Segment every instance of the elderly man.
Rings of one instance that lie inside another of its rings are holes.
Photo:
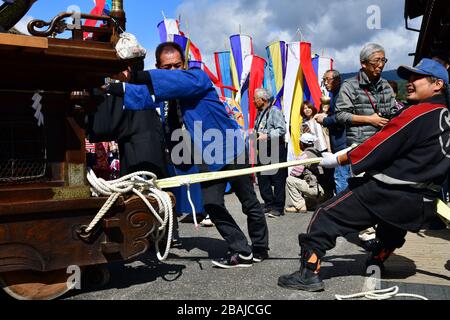
[[[336,102],[337,121],[342,124],[346,125],[347,142],[347,146],[358,145],[362,143],[372,136],[387,124],[394,113],[396,109],[396,102],[393,90],[387,81],[381,77],[383,69],[388,61],[385,56],[385,49],[381,46],[374,43],[369,43],[361,50],[360,57],[361,69],[356,77],[346,80],[343,84]],[[369,249],[375,242],[375,231],[371,229],[361,233],[360,238],[364,247]]]
[[[381,75],[387,61],[384,48],[380,45],[371,43],[365,46],[360,53],[361,70],[356,77],[346,80],[342,85],[336,104],[337,121],[347,126],[347,147],[356,144],[361,144],[386,125],[392,115],[395,104],[394,92],[387,81],[381,77]]]
[[[281,163],[287,161],[287,150],[285,142],[286,124],[283,113],[277,108],[271,105],[271,96],[266,88],[255,89],[254,98],[255,105],[258,111],[255,123],[255,130],[257,134],[258,165],[265,165],[273,163]],[[258,174],[258,183],[261,196],[265,203],[265,212],[272,218],[280,217],[284,213],[285,199],[285,186],[287,175],[287,169],[281,169],[272,175],[272,172]]]
[[[286,288],[310,291],[321,291],[325,286],[319,277],[320,261],[327,251],[335,247],[337,237],[357,232],[376,224],[379,241],[368,259],[368,265],[376,265],[383,271],[383,264],[394,250],[403,246],[407,232],[418,232],[427,220],[436,215],[437,206],[436,199],[439,195],[440,187],[450,166],[450,113],[446,106],[444,93],[450,77],[444,67],[437,62],[430,59],[424,59],[414,68],[403,66],[398,69],[399,76],[408,80],[407,91],[407,99],[412,105],[404,109],[379,132],[358,147],[347,154],[337,155],[331,154],[325,155],[321,165],[330,168],[349,163],[355,174],[366,172],[365,177],[351,179],[347,190],[319,207],[312,219],[307,234],[299,234],[299,242],[302,249],[300,271],[280,277],[278,284]]]
[[[330,139],[332,151],[334,153],[343,150],[347,148],[346,134],[346,130],[345,126],[337,122],[336,111],[336,102],[339,96],[339,92],[341,87],[342,81],[340,73],[336,70],[327,70],[323,77],[323,82],[327,90],[332,96],[330,104],[330,110],[329,114],[319,114],[315,116],[316,121],[324,126],[324,127],[329,129]],[[336,169],[334,175],[336,189],[336,193],[338,194],[345,190],[349,186],[347,181],[351,176],[350,170],[348,166],[343,166]]]
[[[175,43],[167,42],[159,45],[155,53],[158,69],[125,75],[132,83],[146,85],[147,97],[157,103],[169,100],[165,127],[168,131],[182,133],[182,142],[192,145],[192,150],[197,152],[193,159],[183,159],[183,164],[191,164],[195,160],[199,160],[200,170],[212,172],[241,169],[249,166],[244,162],[248,157],[238,124],[229,117],[212,84],[206,73],[200,69],[183,70],[185,59],[182,48]],[[260,262],[268,257],[268,229],[265,217],[253,187],[251,175],[239,177],[201,184],[205,210],[228,245],[228,254],[222,259],[213,261],[214,265],[220,268],[252,267],[253,262]],[[247,216],[248,232],[252,242],[250,246],[245,235],[225,207],[224,197],[227,181],[231,184],[232,188],[242,204],[242,210]],[[128,84],[125,89],[125,109],[142,110],[155,107],[152,101],[145,103],[141,97],[141,87]],[[173,159],[176,145],[173,140],[170,146]],[[215,134],[211,143],[211,133]]]

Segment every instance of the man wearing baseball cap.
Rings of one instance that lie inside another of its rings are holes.
[[[320,261],[327,251],[335,247],[337,237],[359,232],[377,224],[377,237],[379,241],[373,250],[368,260],[368,265],[378,265],[383,271],[383,264],[394,250],[403,246],[407,232],[418,232],[426,221],[435,215],[440,188],[450,167],[450,113],[446,106],[444,95],[445,89],[449,82],[448,72],[439,62],[429,59],[424,59],[415,67],[401,66],[398,70],[399,76],[408,80],[407,98],[412,105],[404,109],[379,132],[359,146],[348,153],[340,155],[326,154],[320,166],[330,168],[349,164],[354,174],[358,175],[365,172],[364,177],[351,179],[347,190],[322,205],[316,210],[306,233],[298,235],[301,251],[300,270],[292,274],[279,277],[278,284],[284,288],[311,291],[320,291],[324,289],[324,285],[319,276]]]

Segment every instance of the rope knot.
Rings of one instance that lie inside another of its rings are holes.
[[[97,177],[92,169],[89,167],[87,178],[92,187],[92,194],[99,196],[110,196],[106,202],[89,225],[81,228],[79,234],[85,240],[89,238],[93,230],[103,218],[121,195],[132,193],[136,194],[145,204],[160,224],[160,228],[154,228],[153,235],[157,256],[160,261],[164,261],[168,257],[172,238],[173,226],[173,211],[171,198],[168,194],[162,191],[157,187],[156,182],[157,178],[155,174],[148,172],[137,172],[113,181],[106,181]],[[164,238],[167,230],[167,243],[165,253],[162,257],[159,250],[159,241]],[[148,190],[148,196],[154,198],[158,204],[158,213],[153,207],[147,198],[142,194]],[[159,215],[163,213],[163,218]]]

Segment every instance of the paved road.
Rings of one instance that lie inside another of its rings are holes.
[[[363,277],[366,252],[357,245],[357,239],[338,239],[336,248],[328,253],[322,264],[322,273],[327,291],[320,293],[311,293],[287,290],[277,286],[277,280],[280,275],[293,272],[299,267],[299,248],[297,240],[298,233],[305,231],[312,215],[313,214],[293,214],[274,219],[267,218],[270,231],[270,259],[247,269],[236,269],[226,270],[213,268],[210,260],[221,257],[226,251],[227,247],[215,228],[202,228],[196,232],[192,223],[180,222],[180,231],[184,249],[172,249],[169,259],[165,263],[161,263],[151,254],[147,254],[139,260],[129,264],[117,263],[109,265],[111,280],[105,287],[84,287],[82,291],[74,291],[64,298],[71,300],[328,300],[335,299],[335,294],[348,294],[362,292],[367,279]],[[383,282],[383,287],[399,285],[402,292],[421,294],[433,299],[450,300],[450,283],[434,286],[421,283],[406,284],[401,280],[406,277],[400,273],[389,278],[389,282]],[[240,209],[240,205],[235,195],[227,195],[226,204],[241,227],[246,230],[246,220]],[[0,292],[0,300],[6,297]]]
[[[180,223],[180,231],[184,249],[172,249],[170,257],[164,264],[157,262],[150,253],[134,263],[110,265],[111,281],[105,288],[76,292],[67,299],[107,299],[182,300],[186,299],[197,300],[213,299],[222,300],[259,300],[334,299],[334,294],[344,294],[362,291],[364,282],[362,266],[366,256],[365,251],[341,238],[335,250],[331,251],[323,265],[322,271],[327,289],[324,293],[307,293],[287,290],[277,287],[277,279],[282,274],[294,272],[299,266],[298,260],[299,250],[297,239],[298,233],[306,230],[311,214],[296,214],[268,220],[270,232],[270,259],[247,269],[222,270],[214,268],[210,260],[221,257],[226,251],[226,246],[215,228],[202,228],[197,232],[191,223]],[[240,211],[240,205],[235,195],[228,195],[225,202],[242,229],[246,229],[245,217]]]

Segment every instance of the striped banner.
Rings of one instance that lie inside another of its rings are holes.
[[[303,74],[301,66],[300,42],[292,42],[287,45],[287,60],[286,75],[284,85],[284,112],[286,121],[290,128],[290,134],[287,135],[287,139],[289,143],[288,152],[288,160],[292,160],[301,154],[300,145],[299,147],[302,118],[300,114],[300,109],[303,102]]]
[[[253,56],[250,74],[249,91],[249,130],[254,128],[257,112],[256,107],[254,103],[254,93],[256,89],[263,87],[264,77],[265,79],[265,74],[266,60],[258,56]]]
[[[107,15],[111,15],[110,14],[112,7],[112,0],[106,0],[105,7],[104,5],[103,13]]]
[[[230,66],[232,74],[232,78],[234,87],[239,90],[241,86],[242,82],[242,74],[244,70],[244,62],[246,57],[250,56],[254,54],[253,46],[251,37],[246,35],[234,35],[230,37],[231,53],[231,59]]]
[[[160,42],[162,43],[170,41],[169,39],[169,35],[180,35],[179,23],[177,20],[173,19],[164,19],[164,20],[160,22],[157,26],[160,37]]]
[[[301,42],[300,48],[301,62],[301,66],[311,97],[310,101],[313,102],[317,110],[321,109],[320,108],[320,99],[322,96],[322,94],[317,74],[315,73],[314,68],[312,63],[311,50],[311,43]]]
[[[217,52],[214,54],[215,58],[215,62],[217,74],[219,81],[225,86],[232,87],[233,83],[231,73],[231,65],[230,67],[231,54],[229,50],[224,52]],[[233,93],[230,89],[221,88],[221,92],[224,97],[228,98],[232,98]]]
[[[190,59],[189,60],[189,56],[191,44],[190,40],[186,37],[178,34],[168,34],[167,37],[167,42],[174,42],[181,46],[182,50],[183,48],[184,55],[186,59],[186,64],[188,64]]]
[[[227,98],[222,96],[223,97],[219,97],[222,102],[224,105],[227,112],[229,116],[237,122],[241,130],[244,131],[245,126],[244,117],[242,111],[240,107],[236,102],[236,101],[231,98]]]
[[[105,14],[109,15],[109,9],[110,8],[106,7],[111,5],[111,0],[94,0],[95,6],[90,12],[90,15],[93,15],[100,16]],[[90,19],[86,19],[84,23],[84,26],[91,27],[95,27],[99,21],[97,20]],[[91,33],[87,32],[84,32],[83,35],[84,39],[85,39],[89,38]],[[106,8],[107,12],[104,12]]]
[[[254,91],[258,88],[263,87],[266,61],[262,57],[251,55],[245,58],[243,65],[242,80],[241,79],[240,91],[237,93],[236,100],[241,107],[245,120],[245,130],[253,129],[256,117],[256,108],[253,101],[254,95]]]
[[[204,66],[203,62],[194,60],[190,60],[188,63],[188,69],[196,68],[203,69],[203,65]]]
[[[334,69],[333,68],[333,59],[324,57],[321,57],[317,55],[316,56],[313,60],[313,66],[318,77],[318,79],[322,94],[324,96],[329,94],[326,89],[323,82],[322,83],[322,79],[326,71]]]
[[[202,62],[201,67],[207,74],[216,87],[221,88],[225,88],[234,91],[234,87],[229,87],[221,82],[210,70],[203,62],[203,59],[200,51],[196,45],[188,38],[185,35],[180,29],[178,20],[172,19],[165,19],[157,25],[159,32],[161,43],[166,42],[176,42],[182,47],[185,52],[186,66],[189,67],[189,61],[195,61],[194,64],[198,65]]]
[[[287,61],[287,52],[286,43],[283,41],[279,41],[271,44],[266,48],[269,64],[269,69],[270,79],[266,79],[270,82],[275,105],[281,110],[283,109],[282,101],[284,90],[284,81],[286,73]]]
[[[242,75],[242,79],[238,86],[239,90],[236,95],[236,101],[241,107],[242,112],[244,116],[244,121],[245,125],[244,128],[246,131],[249,130],[249,116],[250,112],[249,107],[249,103],[250,73],[253,60],[253,55],[251,55],[246,57],[247,58],[243,61],[242,70],[243,70]]]

